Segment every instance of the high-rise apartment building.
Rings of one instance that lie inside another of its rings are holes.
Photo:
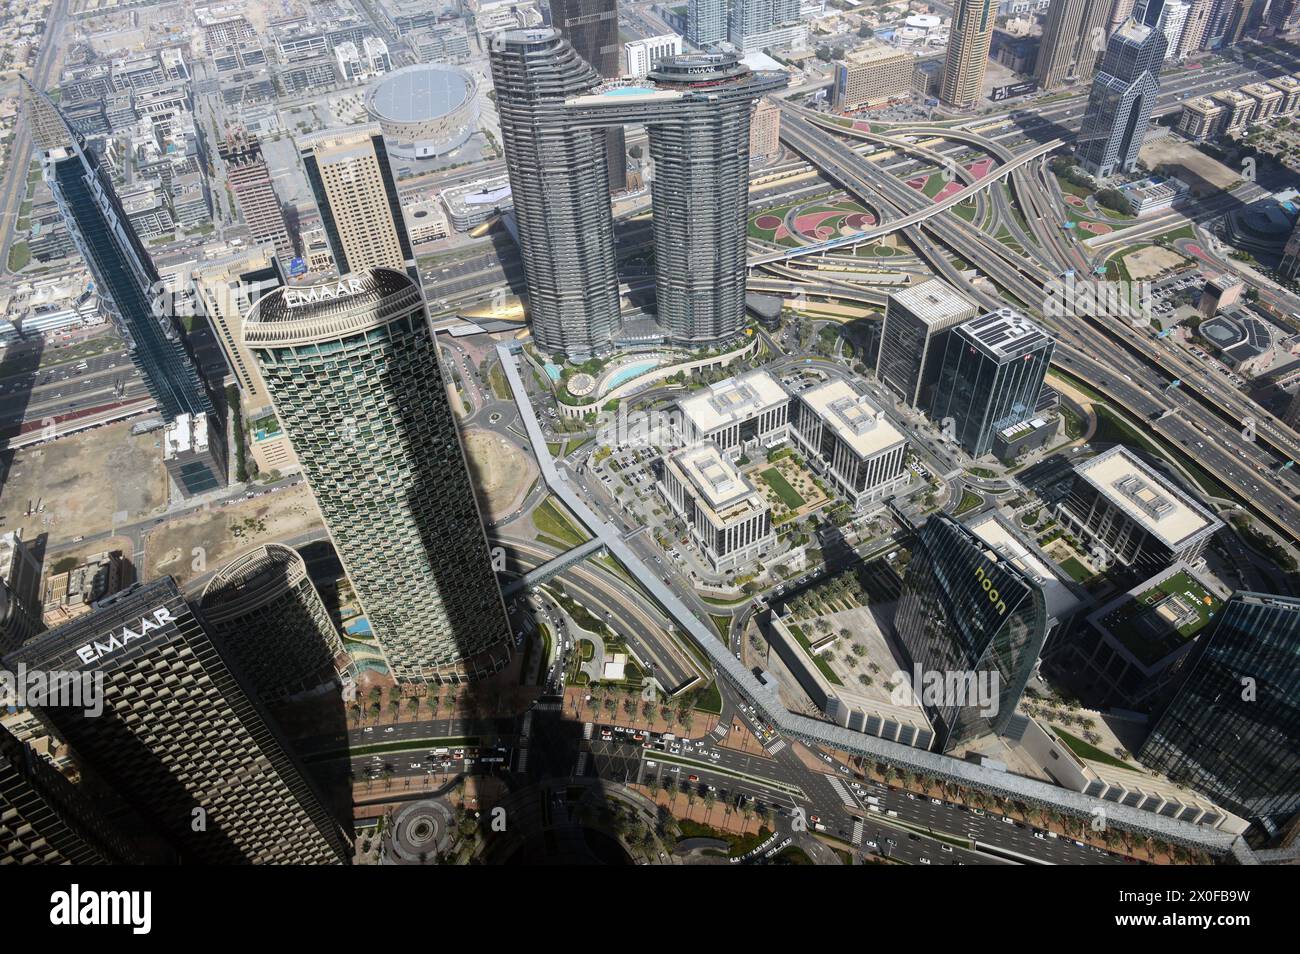
[[[908,678],[934,729],[937,748],[945,752],[972,738],[1004,731],[1038,659],[1049,629],[1047,602],[1041,585],[1012,559],[1006,559],[967,528],[944,513],[929,518],[918,533],[896,609],[894,626],[910,667]]]
[[[261,380],[257,365],[242,336],[243,319],[259,296],[283,283],[282,263],[278,263],[266,248],[251,248],[226,258],[204,265],[193,274],[193,289],[197,306],[207,319],[248,409],[270,407],[270,398]]]
[[[696,46],[706,48],[727,39],[728,25],[728,0],[688,0],[687,9],[687,39]]]
[[[61,775],[45,758],[0,725],[0,865],[129,864],[162,860],[144,856],[84,792]]]
[[[600,83],[600,76],[556,30],[507,31],[494,36],[491,64],[535,339],[544,351],[581,359],[610,350],[621,320],[606,162],[606,135],[600,126],[576,126],[566,120],[565,99],[590,93]]]
[[[1191,0],[1184,29],[1179,44],[1176,55],[1178,59],[1184,59],[1193,55],[1201,49],[1209,19],[1212,6],[1212,0]]]
[[[1145,25],[1152,26],[1164,36],[1166,43],[1165,60],[1176,58],[1181,48],[1182,38],[1191,9],[1190,4],[1177,0],[1140,0],[1134,11],[1134,17]]]
[[[914,56],[907,50],[890,47],[882,43],[874,43],[851,53],[835,65],[835,77],[832,89],[832,105],[837,110],[847,110],[879,105],[894,99],[909,97],[911,93],[914,68]]]
[[[776,103],[766,97],[756,102],[751,119],[750,144],[750,160],[767,159],[777,156],[780,152],[780,108]]]
[[[1054,89],[1071,82],[1085,82],[1091,79],[1104,42],[1106,17],[1109,11],[1109,0],[1053,0],[1047,13],[1035,68],[1035,79],[1043,89]]]
[[[299,763],[292,757],[237,670],[227,665],[226,652],[205,630],[169,576],[144,584],[138,584],[100,601],[93,611],[41,636],[5,658],[6,665],[103,676],[103,713],[71,706],[50,706],[37,710],[88,766],[176,848],[184,862],[212,864],[269,863],[317,864],[346,862],[349,849],[340,828]]]
[[[256,243],[269,246],[286,262],[295,254],[294,246],[289,234],[282,207],[273,187],[269,169],[263,156],[260,141],[241,127],[230,131],[218,146],[218,154],[225,166],[226,182],[234,194],[239,213],[247,225]]]
[[[655,235],[656,304],[658,321],[670,340],[683,346],[708,346],[727,342],[739,333],[745,321],[750,122],[754,100],[786,86],[785,74],[751,72],[734,53],[696,54],[661,59],[649,75],[659,96],[666,92],[676,98],[660,107],[651,99],[640,105],[623,96],[613,98],[633,116],[644,115],[655,174],[652,189],[653,224]]]
[[[605,79],[616,79],[621,73],[617,0],[549,0],[552,24],[569,42],[577,54]],[[621,192],[627,188],[625,139],[622,127],[611,127],[606,130],[606,158],[610,192]]]
[[[931,394],[941,365],[950,328],[977,316],[977,305],[941,279],[931,279],[889,295],[881,332],[881,340],[875,371],[876,377],[909,405],[920,410],[929,407]]]
[[[69,127],[48,97],[23,79],[20,88],[35,136],[50,144],[40,155],[42,173],[54,197],[68,231],[90,271],[103,310],[108,313],[127,344],[128,351],[162,417],[170,423],[179,415],[206,416],[215,410],[196,363],[178,327],[153,262],[131,225],[110,177],[95,154],[85,149],[81,137]]]
[[[375,124],[321,132],[298,140],[300,153],[339,275],[364,274],[373,268],[397,268],[415,274],[414,258],[400,203],[399,195],[381,129]]]
[[[254,548],[222,567],[204,588],[197,610],[212,635],[224,645],[249,679],[259,698],[273,699],[316,687],[337,673],[336,661],[343,652],[342,641],[325,605],[310,579],[304,558],[291,547],[271,542]]]
[[[1082,166],[1095,177],[1106,178],[1118,172],[1131,172],[1135,167],[1159,89],[1159,74],[1167,47],[1164,35],[1157,29],[1129,19],[1111,35],[1098,73],[1094,77],[1080,135],[1075,149]]]
[[[42,619],[41,565],[22,538],[21,530],[17,529],[0,535],[0,654],[14,649],[45,628]]]
[[[952,438],[973,457],[980,457],[990,452],[996,433],[1033,417],[1054,347],[1053,339],[1024,315],[1010,308],[1002,308],[957,326],[948,336],[933,395],[931,418],[937,422],[952,422]]]
[[[945,65],[940,92],[940,99],[949,106],[960,109],[972,109],[980,100],[998,5],[996,0],[958,0],[953,8]]]
[[[418,285],[400,270],[376,269],[337,282],[277,289],[260,298],[244,323],[244,334],[310,484],[345,569],[392,672],[402,680],[456,680],[496,671],[507,662],[509,630],[440,366],[437,346]]]
[[[729,9],[727,39],[738,51],[747,52],[773,47],[788,47],[803,40],[807,33],[806,27],[800,22],[800,0],[731,0]]]
[[[1300,809],[1300,611],[1300,600],[1240,591],[1226,604],[1210,635],[1201,635],[1188,675],[1138,753],[1141,763],[1197,790],[1232,811],[1275,831]]]
[[[603,128],[642,123],[649,132],[656,259],[656,312],[665,340],[691,346],[724,342],[736,337],[744,323],[750,115],[754,100],[786,85],[784,73],[749,71],[734,53],[690,54],[660,59],[642,87],[597,90],[599,79],[555,30],[542,29],[499,33],[493,46],[492,66],[536,341],[544,351],[579,359],[610,350],[621,323],[610,207],[604,197]]]

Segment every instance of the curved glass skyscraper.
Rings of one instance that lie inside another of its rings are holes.
[[[378,267],[367,274],[313,286],[281,287],[259,299],[244,323],[244,338],[259,362],[263,379],[307,476],[337,550],[393,673],[403,680],[455,680],[493,672],[507,662],[509,630],[420,289],[404,272]]]
[[[611,216],[603,173],[604,129],[631,123],[644,124],[649,133],[655,237],[657,314],[666,342],[693,347],[724,342],[738,334],[744,323],[745,256],[750,114],[755,100],[786,85],[785,73],[751,71],[732,53],[678,55],[659,60],[644,86],[604,85],[555,29],[540,29],[500,33],[493,42],[492,67],[529,293],[535,340],[548,352],[579,358],[611,349],[620,323]]]

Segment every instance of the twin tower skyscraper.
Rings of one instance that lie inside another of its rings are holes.
[[[614,349],[622,323],[607,157],[608,128],[643,124],[649,135],[656,282],[656,315],[666,343],[696,348],[726,342],[738,334],[744,323],[750,116],[755,99],[786,86],[785,73],[752,71],[732,53],[693,53],[664,58],[654,65],[646,81],[633,85],[605,82],[555,28],[501,32],[492,41],[491,63],[536,344],[544,351],[579,361]]]

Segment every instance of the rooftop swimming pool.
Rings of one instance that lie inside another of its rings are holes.
[[[605,383],[606,390],[612,390],[660,365],[660,360],[650,360],[635,362],[620,368],[609,377]]]

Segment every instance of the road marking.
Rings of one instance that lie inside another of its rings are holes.
[[[766,750],[770,755],[775,755],[784,749],[788,745],[784,739],[778,739],[775,743]]]
[[[719,723],[712,732],[721,739],[726,737],[729,730],[729,726],[723,723]]]
[[[855,808],[859,807],[857,803],[852,797],[840,779],[834,776],[825,776],[837,794],[845,805]]]
[[[851,842],[855,845],[860,845],[863,837],[863,824],[861,820],[855,819],[852,827]]]

